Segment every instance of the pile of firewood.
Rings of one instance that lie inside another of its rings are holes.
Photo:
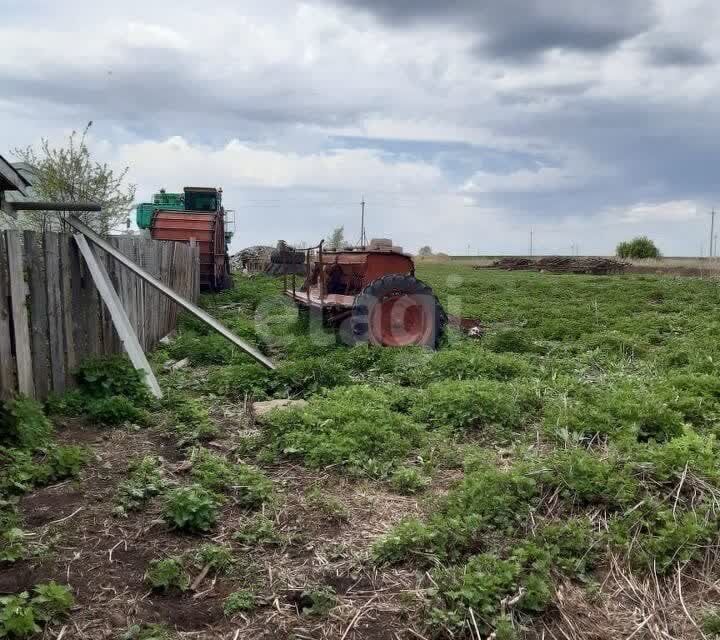
[[[630,266],[629,263],[612,258],[604,257],[580,256],[546,256],[538,258],[514,257],[505,257],[495,261],[490,268],[495,268],[507,270],[526,270],[545,271],[553,273],[572,273],[581,274],[604,275],[623,273],[626,267]]]

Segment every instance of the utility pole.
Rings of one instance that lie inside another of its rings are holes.
[[[529,249],[530,257],[534,256],[533,255],[533,231],[531,228],[530,233],[530,240]]]
[[[713,248],[714,236],[714,227],[715,211],[713,207],[711,214],[711,223],[710,236],[709,253],[709,257],[712,258],[714,254]]]
[[[365,228],[365,205],[364,196],[362,196],[361,205],[361,230],[360,243],[359,243],[361,247],[365,247],[367,244],[367,240]]]

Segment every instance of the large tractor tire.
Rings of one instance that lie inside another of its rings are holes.
[[[429,286],[412,276],[400,274],[392,274],[381,277],[372,282],[356,297],[352,311],[351,324],[352,335],[357,342],[366,342],[376,345],[395,347],[414,345],[436,348],[447,324],[447,317],[440,303]]]

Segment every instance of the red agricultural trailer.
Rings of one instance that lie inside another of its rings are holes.
[[[203,290],[221,290],[231,286],[230,267],[227,247],[233,234],[222,203],[222,190],[210,187],[185,187],[182,193],[168,193],[163,190],[153,196],[153,203],[143,203],[137,206],[137,224],[142,229],[149,229],[151,237],[156,240],[188,242],[195,241],[199,247],[200,257],[200,285]]]
[[[325,250],[322,242],[316,247],[297,251],[288,249],[285,254],[276,255],[273,261],[295,266],[304,252],[305,279],[299,287],[295,275],[284,279],[285,293],[303,310],[320,314],[324,324],[340,329],[341,338],[350,343],[367,342],[372,344],[392,347],[420,345],[435,349],[443,333],[448,319],[445,312],[430,287],[416,278],[413,258],[404,253],[389,240],[371,240],[368,247]]]

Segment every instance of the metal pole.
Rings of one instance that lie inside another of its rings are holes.
[[[242,340],[214,318],[194,304],[184,298],[160,281],[155,278],[106,241],[91,229],[74,216],[70,216],[66,220],[68,224],[81,233],[99,247],[112,256],[127,268],[183,308],[208,325],[270,370],[276,368],[273,362],[256,349]]]
[[[367,243],[365,231],[365,206],[364,195],[361,202],[361,230],[360,245],[364,248]]]
[[[711,259],[714,255],[713,247],[714,231],[714,226],[715,212],[714,207],[711,213],[711,222],[710,237],[709,252],[709,256]]]
[[[322,240],[319,245],[319,258],[320,280],[320,301],[321,307],[323,306],[325,293],[325,277],[323,261],[323,246],[324,240]]]

